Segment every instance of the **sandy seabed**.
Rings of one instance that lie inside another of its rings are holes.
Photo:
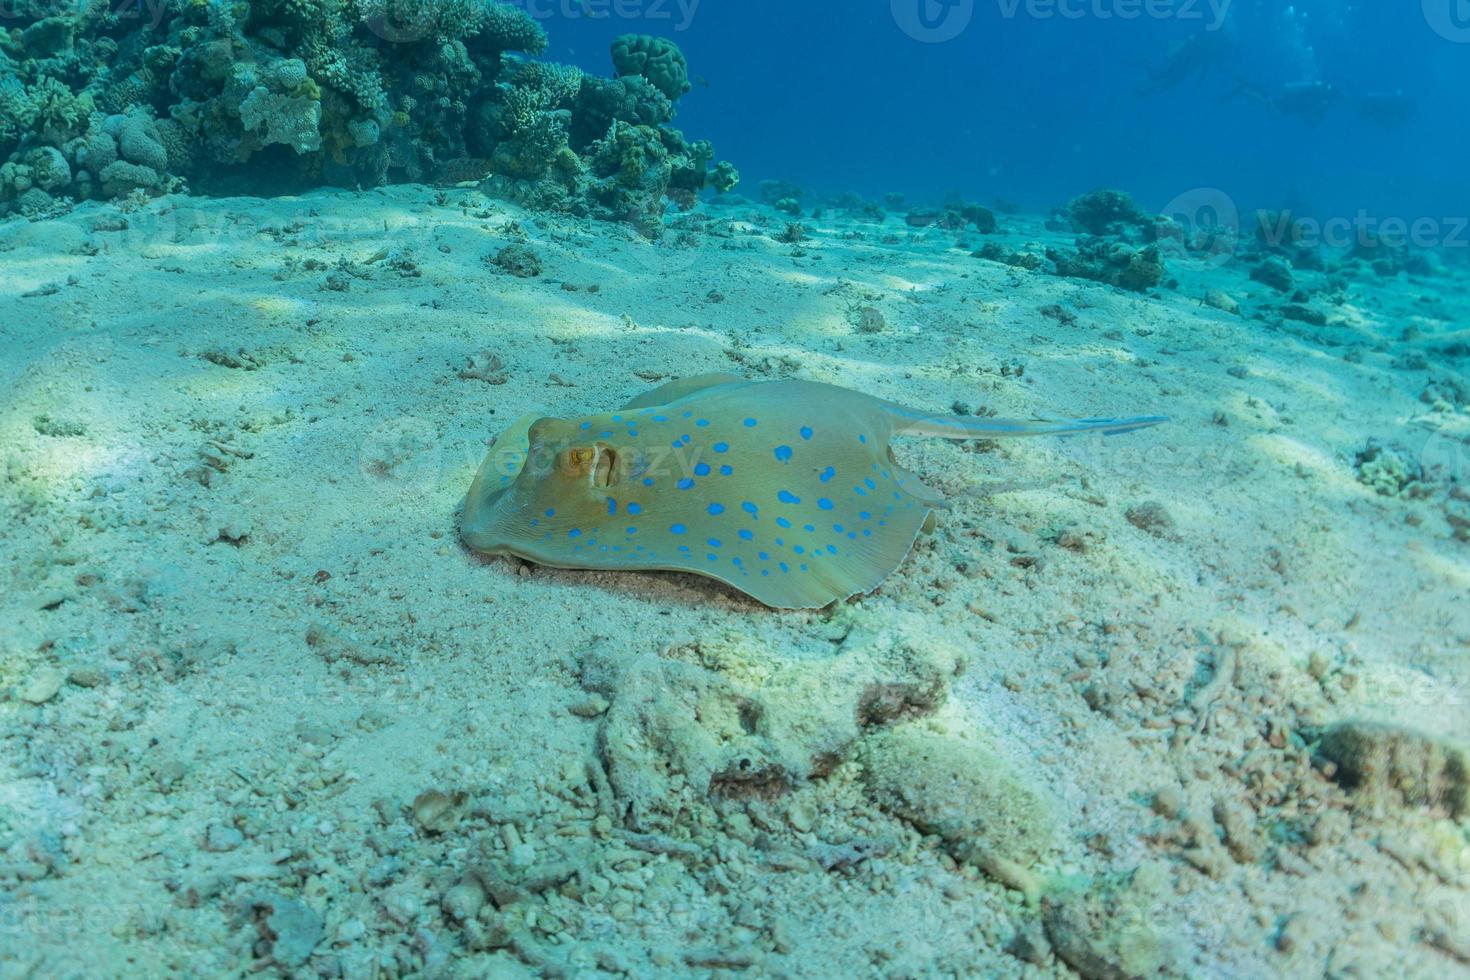
[[[164,198],[131,209],[89,204],[60,219],[0,227],[0,976],[758,976],[1470,976],[1470,830],[1464,810],[1470,605],[1465,272],[1346,280],[1323,327],[1277,316],[1283,300],[1238,262],[1173,261],[1178,286],[1145,296],[971,257],[983,240],[1026,252],[1071,241],[1020,215],[986,238],[833,217],[806,221],[806,241],[779,242],[785,217],[744,202],[701,206],[655,247],[621,227],[526,213],[467,189],[400,188],[275,200]],[[935,529],[875,594],[821,612],[775,613],[714,582],[685,575],[562,571],[470,554],[457,541],[455,512],[491,437],[518,415],[605,412],[662,381],[712,371],[829,381],[925,409],[1055,417],[1169,414],[1170,424],[1119,438],[900,445],[902,461],[951,500]],[[493,260],[513,243],[530,249],[540,275],[521,277]]]

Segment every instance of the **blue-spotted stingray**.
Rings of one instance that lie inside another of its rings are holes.
[[[729,375],[706,375],[665,384],[636,398],[617,412],[570,419],[525,416],[497,439],[469,490],[461,515],[461,536],[472,549],[562,568],[683,571],[717,579],[774,608],[818,608],[874,589],[900,565],[944,498],[897,464],[889,445],[897,435],[958,439],[1129,431],[1164,421],[1158,417],[1037,422],[960,416],[935,416],[838,386],[799,380],[755,382]]]

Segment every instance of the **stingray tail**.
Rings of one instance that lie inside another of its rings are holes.
[[[1166,416],[1145,416],[1122,418],[1095,418],[1072,420],[1023,420],[996,418],[956,416],[931,416],[901,406],[889,404],[896,423],[895,436],[934,437],[961,440],[1050,435],[1065,436],[1092,433],[1112,435],[1134,431],[1168,421]]]

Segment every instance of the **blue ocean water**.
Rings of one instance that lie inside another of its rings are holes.
[[[1139,0],[866,0],[842,4],[781,0],[630,2],[619,17],[610,3],[548,3],[551,56],[605,72],[607,42],[635,28],[672,37],[688,55],[691,74],[705,78],[681,101],[679,123],[685,130],[708,138],[751,179],[778,178],[823,191],[902,192],[920,199],[957,191],[980,201],[999,197],[1041,210],[1098,186],[1122,186],[1154,208],[1195,187],[1215,187],[1246,207],[1292,207],[1324,216],[1370,214],[1408,218],[1463,215],[1470,206],[1464,172],[1470,137],[1463,120],[1470,79],[1470,13],[1459,0],[1376,2],[1229,0],[1143,3]],[[1304,82],[1332,86],[1320,119],[1273,106],[1271,99]],[[1198,66],[1190,73],[1149,86],[1151,73],[1167,69],[1172,47]]]

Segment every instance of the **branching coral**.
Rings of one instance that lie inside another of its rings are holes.
[[[500,52],[515,51],[536,55],[544,53],[548,45],[548,39],[542,27],[524,10],[496,0],[482,0],[478,17],[467,35],[473,38],[471,46],[483,51]]]
[[[264,144],[281,143],[302,154],[321,149],[321,102],[311,98],[274,93],[262,86],[257,86],[240,104],[240,121],[246,130],[255,132]]]
[[[43,77],[30,88],[29,95],[35,109],[31,125],[38,130],[43,141],[53,145],[60,145],[73,138],[85,129],[88,118],[94,107],[94,102],[90,94],[84,93],[77,95],[64,83],[52,77]]]

